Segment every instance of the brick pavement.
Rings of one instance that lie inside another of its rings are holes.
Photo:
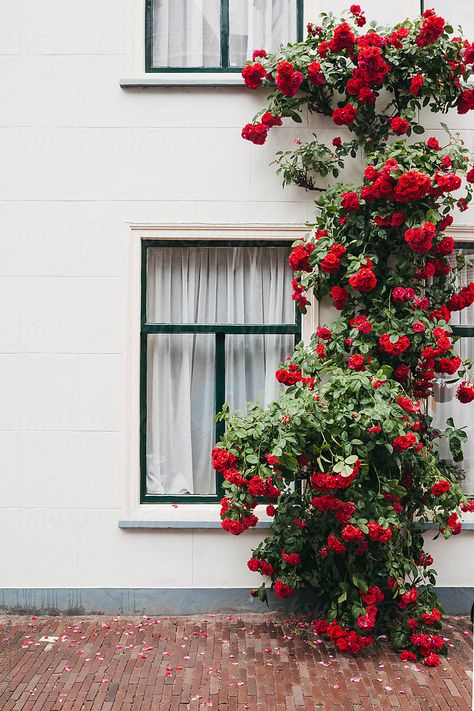
[[[59,617],[0,617],[0,711],[199,711],[210,708],[224,711],[311,711],[315,709],[346,711],[361,711],[395,709],[415,711],[471,709],[472,649],[471,625],[467,618],[453,617],[447,619],[444,633],[454,645],[437,670],[401,662],[382,640],[358,658],[345,657],[324,643],[308,645],[282,615],[270,615],[170,617],[152,618]]]

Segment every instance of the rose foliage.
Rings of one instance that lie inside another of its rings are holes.
[[[315,140],[278,156],[278,169],[284,181],[322,191],[312,231],[294,243],[289,259],[293,272],[293,298],[304,313],[311,293],[332,303],[336,317],[328,326],[319,326],[308,347],[300,344],[275,376],[287,388],[279,400],[266,408],[250,405],[247,414],[221,412],[227,423],[225,435],[213,451],[213,467],[223,475],[226,494],[221,508],[222,528],[236,535],[257,524],[256,505],[262,502],[272,520],[271,533],[255,550],[247,566],[265,579],[252,594],[265,601],[268,579],[277,598],[287,598],[300,588],[310,588],[320,611],[314,632],[328,636],[340,650],[356,654],[378,634],[388,634],[403,658],[436,667],[447,646],[440,634],[442,609],[436,597],[432,556],[423,551],[422,523],[433,520],[444,538],[461,533],[461,512],[474,510],[459,486],[452,467],[437,454],[441,438],[448,442],[454,462],[462,461],[462,444],[467,435],[450,420],[445,430],[435,430],[426,407],[436,377],[460,379],[456,397],[464,404],[474,400],[474,385],[466,376],[471,364],[460,359],[450,323],[452,314],[474,304],[474,282],[460,289],[458,271],[466,264],[463,255],[453,256],[454,240],[449,234],[453,208],[467,209],[474,175],[462,142],[448,132],[444,142],[433,137],[408,143],[405,136],[424,133],[415,118],[423,106],[439,113],[455,107],[460,114],[474,108],[474,90],[467,85],[474,60],[474,46],[453,33],[453,29],[430,9],[417,20],[363,32],[365,17],[359,6],[352,6],[348,19],[338,22],[330,15],[323,15],[321,26],[309,25],[307,41],[287,46],[271,56],[260,50],[242,73],[248,87],[255,89],[263,84],[271,89],[265,109],[243,130],[243,137],[260,145],[285,116],[298,121],[302,110],[324,114],[353,133],[353,137],[333,139],[333,150]],[[344,157],[363,148],[365,163],[362,184],[336,184],[325,189],[315,184],[341,169]]]

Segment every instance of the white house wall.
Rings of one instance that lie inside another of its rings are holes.
[[[263,531],[249,532],[236,539],[217,529],[128,530],[117,527],[127,505],[126,480],[131,475],[127,458],[127,326],[129,319],[127,224],[303,224],[313,216],[312,198],[293,188],[283,190],[269,165],[276,150],[291,145],[295,136],[308,137],[317,125],[319,137],[329,140],[342,132],[329,121],[275,129],[262,149],[241,140],[240,129],[258,111],[262,95],[239,87],[120,89],[119,78],[133,74],[140,51],[131,40],[130,12],[138,2],[44,0],[39,4],[18,0],[4,5],[0,27],[0,70],[2,98],[0,117],[0,302],[3,308],[0,335],[0,450],[2,457],[0,509],[1,588],[246,588],[256,581],[244,564]],[[473,532],[467,532],[457,539],[435,547],[442,587],[474,585]],[[471,118],[451,115],[448,122],[472,145],[474,132]],[[393,3],[364,2],[369,19],[372,6],[380,21],[393,19]],[[353,160],[344,173],[346,180],[357,179],[361,162]],[[424,117],[432,129],[439,128],[434,117]],[[177,520],[183,517],[184,503],[175,510]]]

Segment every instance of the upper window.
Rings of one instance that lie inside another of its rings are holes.
[[[435,380],[434,401],[432,412],[434,418],[433,425],[444,430],[447,418],[453,418],[456,427],[465,427],[468,435],[468,441],[463,446],[464,458],[460,465],[464,473],[460,483],[468,495],[474,496],[474,423],[470,414],[469,407],[460,403],[455,396],[458,385],[455,377],[439,374]],[[474,361],[474,305],[461,311],[453,312],[450,323],[454,334],[461,337],[457,344],[457,349],[462,359]],[[466,259],[466,263],[458,273],[458,290],[474,281],[474,243],[466,243],[458,242],[450,259],[454,266],[458,255],[463,255]],[[441,441],[440,452],[443,457],[450,460],[451,456],[446,442]]]
[[[277,50],[280,45],[302,39],[303,11],[303,0],[146,0],[146,71],[239,71],[255,49]]]
[[[245,409],[247,402],[257,400],[264,405],[278,398],[280,387],[275,377],[277,367],[294,350],[295,342],[300,340],[300,319],[291,296],[291,271],[288,264],[289,245],[269,242],[224,243],[214,242],[143,242],[141,356],[141,502],[178,501],[216,501],[222,496],[220,476],[210,466],[210,451],[222,432],[222,423],[214,423],[215,416],[226,401],[232,409]]]

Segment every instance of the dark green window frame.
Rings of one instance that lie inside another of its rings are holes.
[[[216,487],[216,495],[165,495],[147,494],[146,488],[147,414],[147,340],[149,334],[170,333],[200,333],[215,334],[216,343],[215,358],[215,399],[216,413],[220,411],[225,401],[225,339],[227,334],[294,334],[296,345],[301,339],[301,315],[295,304],[295,322],[290,324],[177,324],[148,323],[146,310],[147,300],[147,263],[148,249],[155,247],[277,247],[287,246],[290,253],[291,240],[214,240],[142,240],[141,267],[141,321],[140,344],[140,503],[218,503],[224,494],[222,487],[223,479],[222,474],[217,474]],[[218,441],[224,431],[225,423],[219,422],[214,425],[214,442]]]
[[[465,325],[459,326],[453,325],[452,328],[453,334],[454,334],[463,338],[470,338],[474,337],[474,324],[472,325]],[[474,242],[462,241],[455,241],[455,249],[468,250],[474,250]]]
[[[154,0],[145,0],[145,71],[148,73],[158,72],[163,73],[183,73],[187,72],[224,73],[237,73],[241,72],[242,67],[234,67],[229,65],[229,0],[221,0],[220,24],[221,38],[221,64],[217,67],[157,67],[153,66],[153,10]],[[293,0],[296,4],[296,41],[301,42],[303,38],[304,10],[304,0]]]

